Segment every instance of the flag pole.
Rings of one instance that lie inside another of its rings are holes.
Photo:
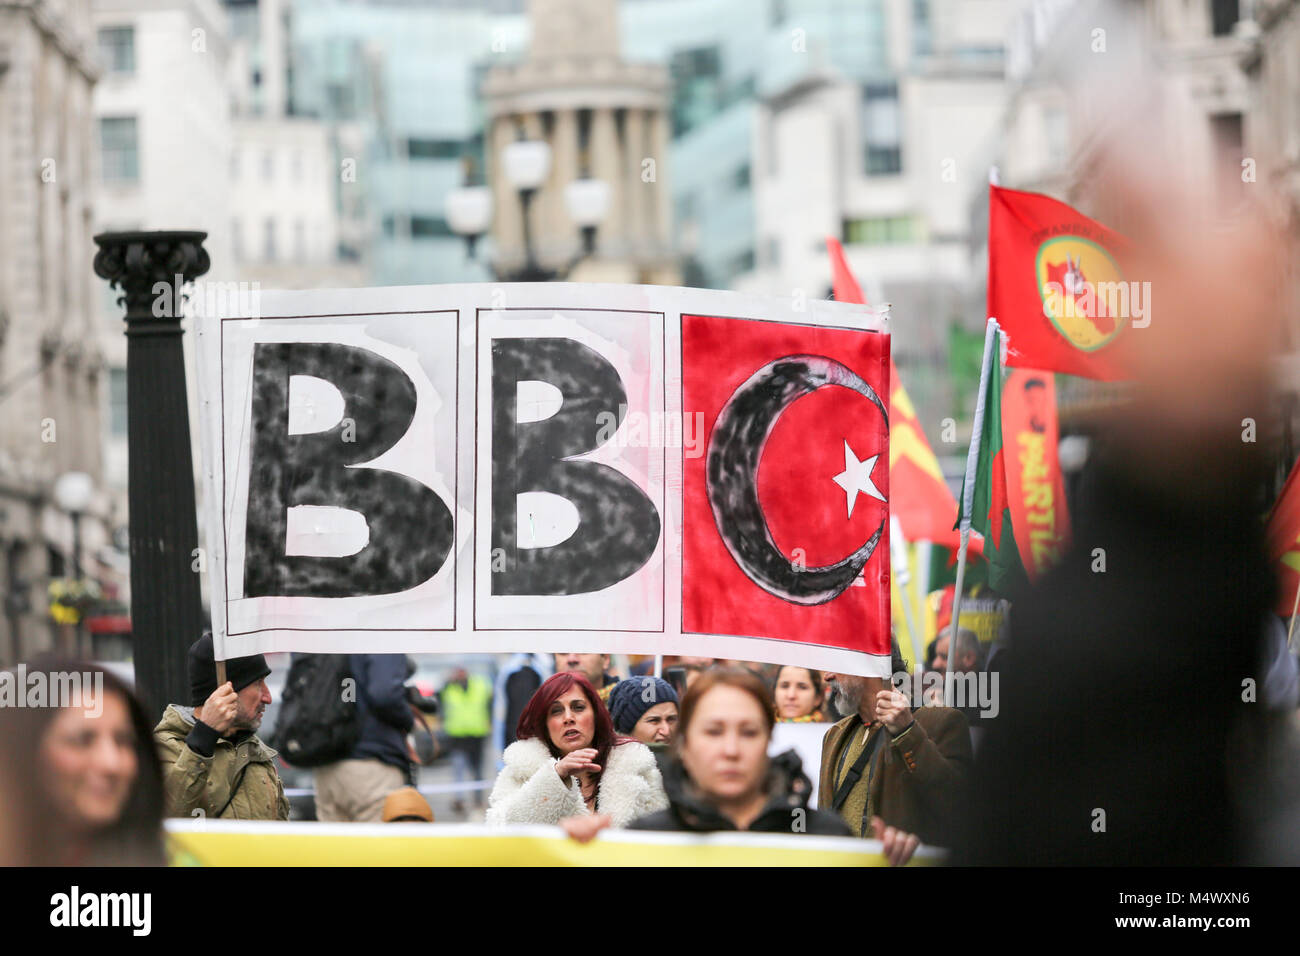
[[[998,358],[997,346],[999,329],[996,320],[990,316],[987,324],[979,387],[963,484],[959,523],[960,537],[957,571],[949,630],[949,642],[945,678],[945,706],[953,707],[953,663],[956,656],[960,616],[975,486],[976,472],[982,435],[986,392],[993,364]]]
[[[1300,610],[1300,583],[1297,587],[1295,600],[1293,604],[1293,610],[1290,618],[1287,635],[1287,644],[1288,650],[1293,650],[1294,631],[1297,614],[1297,610]]]
[[[907,542],[902,531],[901,524],[896,516],[890,516],[890,540],[895,571],[904,608],[904,620],[914,655],[914,666],[923,666],[923,651],[914,621],[913,599],[910,590],[911,575],[907,551]]]

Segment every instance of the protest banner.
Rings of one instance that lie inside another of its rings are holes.
[[[653,866],[699,867],[720,866],[821,866],[854,867],[887,865],[879,841],[797,834],[720,833],[699,835],[648,831],[606,830],[591,843],[581,844],[567,837],[559,827],[536,825],[495,828],[474,824],[352,824],[201,821],[170,819],[166,827],[173,860],[191,865],[252,867],[267,866]],[[942,861],[942,850],[920,846],[907,865],[928,866]]]
[[[889,341],[886,316],[864,306],[649,286],[501,284],[263,293],[255,315],[205,316],[199,325],[200,390],[213,628],[219,659],[273,651],[358,652],[545,652],[674,653],[754,660],[881,676],[889,673],[888,413]]]

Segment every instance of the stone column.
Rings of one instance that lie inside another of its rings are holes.
[[[673,212],[669,182],[669,162],[670,140],[667,107],[654,111],[651,118],[651,153],[656,159],[656,181],[653,185],[653,233],[660,253],[666,252],[671,243],[672,216]]]
[[[578,132],[576,109],[557,110],[552,139],[552,169],[547,189],[554,197],[554,218],[547,233],[554,261],[549,263],[558,267],[564,264],[577,250],[580,244],[578,228],[570,217],[564,198],[565,187],[579,178]]]
[[[629,133],[628,180],[633,191],[634,205],[634,217],[632,229],[632,255],[640,264],[653,254],[658,243],[655,228],[655,204],[658,176],[658,167],[661,160],[655,149],[652,111],[638,109],[628,111]],[[656,181],[647,183],[643,178],[643,163],[646,158],[654,158]]]
[[[493,225],[491,231],[495,246],[495,257],[500,265],[507,268],[522,261],[523,257],[522,223],[518,195],[505,176],[502,155],[505,146],[517,138],[514,118],[509,115],[500,115],[493,120],[487,144],[488,154],[485,160],[491,171],[489,175],[493,202]]]
[[[188,701],[187,650],[204,630],[199,575],[191,569],[197,544],[197,521],[182,335],[180,302],[164,317],[153,316],[154,283],[189,282],[206,273],[210,265],[203,232],[128,232],[98,234],[94,271],[123,293],[118,302],[126,305],[128,413],[128,482],[133,642],[136,689],[148,714],[155,718],[170,701]]]
[[[610,206],[608,214],[598,233],[597,246],[603,257],[619,257],[626,248],[627,227],[624,211],[624,198],[627,186],[626,176],[612,108],[598,108],[593,111],[590,139],[590,154],[593,177],[607,182],[610,187]]]

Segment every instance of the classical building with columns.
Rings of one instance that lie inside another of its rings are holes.
[[[92,273],[92,202],[98,166],[91,92],[99,75],[90,0],[0,0],[0,253],[0,664],[58,645],[64,652],[75,652],[72,630],[52,622],[48,589],[51,581],[70,574],[73,538],[71,518],[54,505],[53,484],[64,472],[88,473],[95,487],[80,527],[85,577],[112,576],[99,558],[108,548],[109,505],[101,481],[100,416],[106,376],[96,328],[101,283]]]
[[[494,211],[491,231],[497,270],[507,273],[525,264],[523,205],[501,167],[504,146],[519,139],[542,140],[550,144],[552,161],[548,178],[531,201],[529,225],[536,258],[544,268],[559,269],[578,255],[583,244],[580,229],[567,217],[563,188],[577,179],[592,178],[609,184],[609,211],[598,229],[594,255],[582,261],[568,278],[578,281],[675,284],[680,278],[673,252],[668,157],[670,147],[668,70],[660,64],[626,62],[621,58],[617,9],[614,0],[531,0],[528,11],[532,37],[526,57],[517,63],[495,66],[487,72],[481,91],[486,104],[486,149]]]

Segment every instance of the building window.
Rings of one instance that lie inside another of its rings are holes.
[[[410,225],[410,233],[412,238],[432,238],[449,237],[454,235],[446,220],[440,217],[422,216],[411,216]]]
[[[931,10],[929,0],[913,0],[912,6],[913,22],[913,54],[918,57],[932,54]]]
[[[1242,187],[1241,166],[1244,150],[1243,117],[1241,113],[1214,114],[1209,118],[1214,146],[1215,162],[1215,178],[1218,185],[1217,196],[1223,214],[1229,214],[1234,204],[1242,199],[1244,191]]]
[[[736,171],[733,177],[733,186],[737,189],[748,189],[751,183],[751,166],[747,163]]]
[[[101,62],[107,71],[114,74],[130,74],[135,72],[134,45],[134,31],[132,26],[103,28],[98,31],[98,43]]]
[[[731,262],[729,271],[731,275],[738,275],[754,271],[756,262],[755,250],[751,248],[746,250],[734,258]]]
[[[846,244],[857,244],[874,245],[913,242],[920,238],[915,219],[909,216],[859,218],[844,220],[843,239]]]
[[[263,258],[269,262],[275,261],[276,257],[276,236],[275,223],[273,219],[267,218],[264,224],[264,241]]]
[[[244,261],[244,251],[242,239],[242,228],[240,220],[236,218],[231,220],[231,249],[232,257],[237,261]]]
[[[109,373],[109,412],[110,434],[113,438],[125,438],[128,433],[127,374],[125,368],[110,368]]]
[[[726,104],[720,47],[716,45],[675,51],[671,56],[669,68],[673,86],[672,105],[672,123],[674,139],[700,125],[722,110]]]
[[[885,175],[901,173],[901,119],[897,83],[865,84],[863,94],[863,121],[865,164],[866,175]]]
[[[99,120],[100,130],[102,175],[105,182],[137,182],[139,178],[137,141],[137,122],[135,117],[104,117]]]
[[[270,182],[274,176],[274,155],[273,151],[269,149],[263,152],[262,163],[262,174],[264,181]]]
[[[1214,36],[1226,36],[1231,34],[1236,23],[1240,17],[1239,0],[1211,0],[1211,10],[1212,32]]]
[[[428,139],[420,139],[412,138],[407,140],[407,156],[411,159],[459,159],[463,152],[463,143],[458,140]]]
[[[230,161],[230,177],[233,182],[237,182],[240,177],[240,152],[238,148],[234,148],[231,152]]]

